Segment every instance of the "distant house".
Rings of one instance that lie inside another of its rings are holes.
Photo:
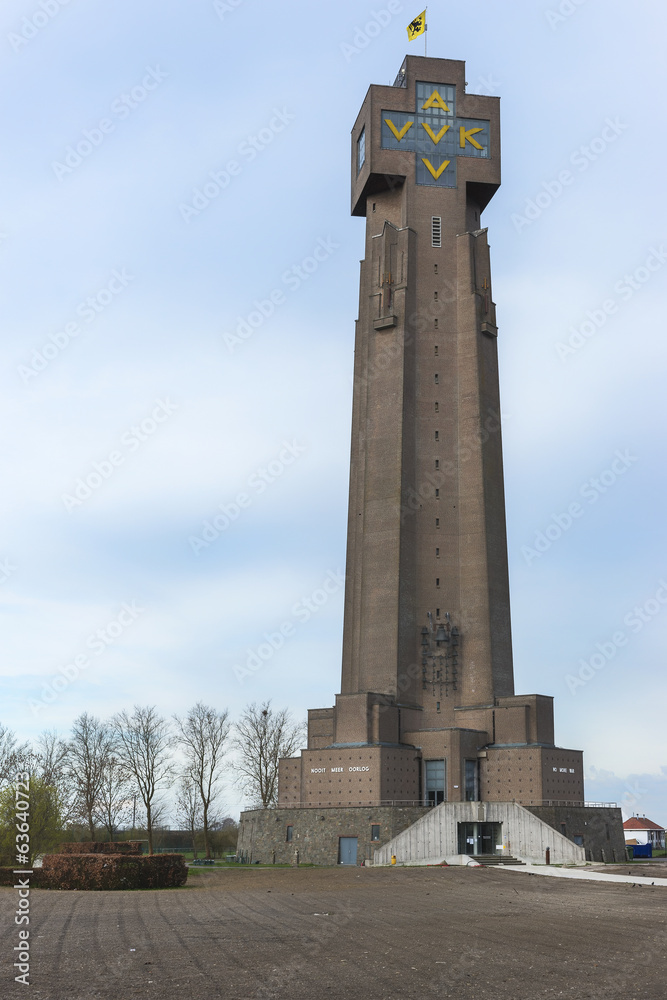
[[[664,828],[645,817],[634,816],[623,823],[626,844],[632,844],[643,845],[650,844],[655,848],[665,849],[665,832]]]

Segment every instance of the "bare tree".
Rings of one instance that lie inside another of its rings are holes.
[[[194,858],[197,858],[196,835],[203,827],[203,810],[201,798],[198,790],[190,776],[182,775],[177,794],[176,803],[177,812],[176,816],[178,824],[190,833]]]
[[[33,752],[33,773],[46,785],[54,789],[62,824],[66,826],[76,817],[77,791],[68,767],[69,747],[55,729],[42,732],[36,739]]]
[[[75,720],[72,729],[72,736],[68,746],[67,763],[67,772],[76,787],[79,809],[88,826],[91,841],[95,841],[95,818],[99,808],[101,792],[106,768],[112,755],[114,746],[114,736],[109,724],[85,712]]]
[[[128,820],[132,813],[134,786],[127,773],[121,766],[116,756],[111,755],[104,770],[100,791],[96,816],[101,826],[105,827],[109,836],[109,840],[113,841],[114,835],[121,823]]]
[[[178,733],[178,739],[184,755],[185,761],[184,773],[192,780],[198,790],[202,805],[202,819],[206,857],[211,858],[211,849],[209,839],[209,809],[219,791],[220,767],[225,751],[225,744],[229,735],[230,727],[227,710],[218,713],[215,709],[198,702],[184,718],[175,717]]]
[[[171,756],[174,739],[167,721],[157,713],[155,706],[135,706],[131,716],[124,710],[113,717],[113,724],[117,739],[116,755],[123,771],[136,785],[146,810],[149,853],[153,855],[153,838],[155,799],[160,784],[175,773]]]
[[[237,767],[239,774],[237,781],[254,800],[260,802],[264,808],[275,805],[277,800],[279,759],[295,755],[305,735],[303,725],[294,723],[288,710],[275,711],[270,707],[271,702],[267,701],[258,708],[255,703],[250,704],[235,727],[236,731],[232,746],[238,754]]]
[[[17,744],[16,734],[0,722],[0,787],[13,781],[18,771],[27,766],[30,760],[31,752],[28,743]]]

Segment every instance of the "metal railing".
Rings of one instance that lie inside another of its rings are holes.
[[[296,801],[288,801],[269,808],[284,809],[311,808],[315,809],[332,808],[366,808],[389,807],[412,807],[433,808],[434,806],[421,800],[413,799],[402,800],[388,799],[351,803],[335,804],[329,799],[324,800],[300,802]],[[513,802],[523,806],[550,807],[620,808],[616,802],[584,802],[572,799],[535,799],[518,801],[514,798]],[[475,800],[475,803],[493,804],[496,800]],[[464,804],[463,802],[451,801],[439,804]],[[245,811],[250,811],[263,808],[260,806],[254,806]]]

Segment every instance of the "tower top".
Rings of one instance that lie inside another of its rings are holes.
[[[385,190],[391,190],[408,178],[421,186],[455,189],[463,186],[483,209],[500,185],[499,98],[469,94],[465,90],[465,63],[461,61],[411,56],[406,56],[393,86],[371,85],[352,131],[352,215],[366,216],[366,198]]]

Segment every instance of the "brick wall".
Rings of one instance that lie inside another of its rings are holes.
[[[535,807],[527,806],[528,810],[572,841],[576,837],[582,837],[587,860],[612,862],[615,860],[620,862],[625,861],[625,840],[623,831],[621,810],[616,808],[573,806]]]
[[[373,851],[415,822],[429,810],[425,807],[367,807],[250,810],[241,814],[237,853],[263,863],[291,863],[298,849],[300,863],[323,865],[334,865],[338,863],[338,843],[341,836],[358,838],[358,863],[373,857]],[[379,840],[371,841],[371,825],[380,826]],[[287,827],[292,826],[292,841],[287,841]]]

